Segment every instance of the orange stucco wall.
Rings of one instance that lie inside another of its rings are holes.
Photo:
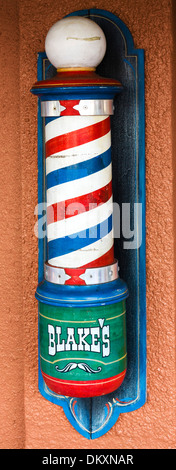
[[[171,0],[109,0],[109,4],[104,0],[69,0],[65,2],[61,0],[1,0],[1,18],[2,24],[1,47],[1,71],[2,75],[1,100],[1,119],[0,146],[1,150],[0,195],[1,239],[0,243],[1,263],[0,279],[1,301],[0,348],[1,352],[0,437],[0,448],[54,448],[91,448],[109,449],[162,448],[172,448],[176,446],[174,403],[175,395],[175,332],[174,328],[175,308],[174,290],[175,286],[174,272],[175,264],[175,212],[174,205],[175,163],[174,159],[176,122],[173,98],[176,94],[174,77],[176,70],[174,57],[173,24],[174,13]],[[72,11],[92,7],[107,9],[121,18],[131,30],[136,47],[145,49],[146,103],[146,203],[147,249],[146,255],[147,269],[147,402],[141,409],[120,416],[116,424],[105,436],[90,442],[77,433],[66,418],[62,408],[52,404],[43,398],[38,391],[38,307],[34,297],[38,273],[38,241],[34,234],[34,209],[37,203],[37,100],[29,91],[36,78],[37,52],[44,49],[44,40],[49,27],[57,20]]]

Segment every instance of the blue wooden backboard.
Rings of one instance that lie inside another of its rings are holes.
[[[88,439],[95,439],[106,433],[116,422],[120,413],[125,413],[139,408],[146,402],[146,283],[145,260],[145,131],[144,88],[144,51],[140,49],[135,49],[132,36],[126,25],[116,15],[104,10],[93,9],[74,12],[70,15],[79,15],[87,17],[98,23],[103,30],[107,40],[107,52],[102,62],[97,69],[97,73],[101,76],[115,78],[123,84],[123,90],[114,101],[115,109],[114,114],[111,118],[112,140],[113,186],[113,197],[119,208],[118,214],[121,226],[120,239],[116,231],[115,246],[115,255],[118,260],[120,268],[120,276],[128,284],[129,296],[127,303],[127,350],[128,360],[126,377],[121,387],[111,394],[100,397],[90,398],[80,398],[60,396],[49,390],[43,381],[41,373],[39,359],[39,390],[44,397],[57,405],[62,406],[67,417],[76,430]],[[45,190],[44,123],[38,108],[38,203],[45,202]],[[54,76],[56,71],[47,58],[45,53],[38,53],[38,81]],[[44,262],[47,258],[46,249],[46,238],[39,240],[39,282],[43,281],[43,270]],[[39,218],[44,214],[39,212]]]

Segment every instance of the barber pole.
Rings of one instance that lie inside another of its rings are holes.
[[[37,82],[31,91],[39,97],[41,105],[41,114],[45,120],[45,150],[47,221],[47,260],[44,265],[44,279],[37,288],[36,294],[39,304],[40,364],[43,380],[51,391],[68,396],[89,397],[107,394],[120,386],[125,376],[127,365],[125,301],[128,294],[126,284],[119,278],[117,261],[114,257],[112,177],[110,116],[113,112],[113,99],[116,93],[121,92],[121,84],[115,80],[99,77],[95,72],[95,68],[101,61],[106,51],[106,41],[103,32],[97,24],[90,20],[82,17],[68,17],[57,22],[48,32],[45,45],[47,55],[50,61],[57,69],[57,74],[53,79]]]

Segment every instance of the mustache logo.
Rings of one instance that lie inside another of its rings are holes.
[[[57,366],[55,366],[55,369],[59,372],[65,373],[77,368],[81,369],[86,372],[89,373],[97,373],[101,371],[103,369],[99,366],[96,371],[87,364],[85,363],[77,363],[71,362],[67,364],[63,369],[59,369],[59,367]]]

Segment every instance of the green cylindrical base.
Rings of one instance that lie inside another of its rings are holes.
[[[48,387],[55,393],[78,397],[90,397],[102,395],[109,393],[118,388],[121,384],[125,376],[127,364],[126,335],[126,323],[125,300],[121,300],[116,303],[105,305],[81,307],[66,307],[50,305],[39,301],[39,324],[40,346],[40,362],[43,378]]]

